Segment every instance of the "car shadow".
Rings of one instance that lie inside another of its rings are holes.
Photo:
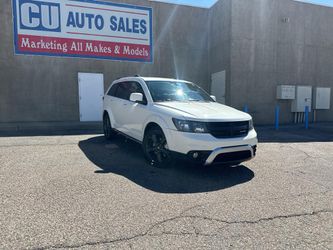
[[[145,188],[156,192],[165,193],[194,193],[215,191],[227,188],[244,183],[248,182],[254,177],[254,173],[250,169],[243,165],[232,167],[214,166],[206,167],[194,165],[177,159],[176,163],[165,168],[156,168],[151,166],[145,161],[140,144],[127,140],[123,137],[117,136],[110,142],[105,139],[103,135],[85,140],[79,142],[79,147],[90,161],[99,168],[94,171],[98,174],[106,174],[111,173],[123,176],[137,184]]]

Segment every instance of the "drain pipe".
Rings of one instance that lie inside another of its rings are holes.
[[[309,108],[307,105],[305,108],[305,128],[308,129],[309,127]]]
[[[280,107],[277,105],[276,104],[275,111],[275,129],[278,130],[279,128],[279,119]]]

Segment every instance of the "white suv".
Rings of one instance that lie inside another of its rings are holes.
[[[145,157],[152,165],[158,166],[167,164],[176,156],[182,156],[201,164],[208,165],[215,163],[230,165],[237,165],[254,157],[256,152],[257,134],[253,127],[252,119],[250,115],[216,102],[214,96],[210,96],[198,86],[190,82],[172,79],[134,76],[118,79],[111,84],[104,97],[104,106],[103,123],[105,137],[110,140],[115,133],[120,133],[142,144]]]

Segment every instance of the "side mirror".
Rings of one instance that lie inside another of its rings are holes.
[[[139,103],[142,102],[143,102],[143,94],[141,93],[132,93],[130,96],[130,101]]]
[[[216,96],[212,95],[210,96],[216,103],[217,99],[216,101]]]

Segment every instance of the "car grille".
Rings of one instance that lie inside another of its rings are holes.
[[[234,162],[246,160],[250,158],[251,158],[251,152],[249,151],[238,151],[240,152],[236,152],[221,154],[219,155],[215,158],[214,163],[223,163]]]
[[[217,138],[228,138],[243,137],[247,135],[249,131],[249,122],[247,121],[241,122],[211,122],[207,123],[207,128],[210,134]]]

